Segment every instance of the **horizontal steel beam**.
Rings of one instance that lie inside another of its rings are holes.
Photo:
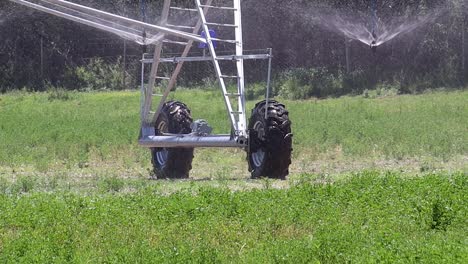
[[[176,136],[150,136],[143,138],[139,140],[139,144],[144,147],[153,148],[175,148],[179,147],[190,148],[206,148],[225,147],[240,148],[245,147],[246,142],[238,142],[229,135],[223,136],[204,136],[202,137],[190,135],[178,135]]]
[[[178,63],[181,62],[195,62],[208,61],[212,61],[212,57],[205,57],[199,56],[201,57],[172,57],[164,58],[160,59],[160,62]],[[226,56],[220,56],[215,59],[219,60],[241,60],[239,59],[247,60],[254,60],[267,59],[271,58],[271,54],[258,54],[256,55],[246,55],[238,56],[234,55]],[[149,64],[153,63],[153,59],[151,58],[146,58],[141,61],[144,63]]]

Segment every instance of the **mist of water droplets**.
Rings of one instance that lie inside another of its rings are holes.
[[[325,9],[297,9],[293,10],[296,16],[308,23],[318,25],[328,30],[336,32],[345,36],[350,39],[357,40],[369,46],[375,40],[375,45],[379,46],[401,35],[409,33],[434,21],[444,13],[445,9],[443,8],[421,11],[418,15],[385,18],[385,22],[381,17],[377,18],[375,28],[373,33],[373,18],[368,14],[361,12],[354,12],[346,10],[337,10],[329,7]]]

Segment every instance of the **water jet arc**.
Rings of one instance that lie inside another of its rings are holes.
[[[96,16],[99,20],[106,21],[112,24],[117,24],[121,26],[128,23],[139,26],[143,28],[161,33],[156,35],[150,39],[143,39],[142,35],[138,35],[130,32],[125,31],[115,27],[103,25],[94,21],[61,11],[38,4],[33,3],[26,0],[9,0],[9,1],[60,17],[83,24],[102,30],[116,34],[125,38],[133,40],[139,44],[146,45],[157,42],[163,39],[163,34],[166,34],[202,43],[206,43],[206,39],[202,38],[201,36],[165,27],[154,25],[136,20],[120,16],[81,5],[61,0],[48,0],[46,1],[42,0],[39,2],[52,4],[58,7],[63,7],[70,9],[79,10],[79,12],[89,16]]]

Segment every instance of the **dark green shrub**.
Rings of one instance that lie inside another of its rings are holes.
[[[36,179],[31,177],[25,176],[20,176],[16,181],[13,186],[12,188],[14,193],[27,193],[32,191],[36,186]]]
[[[48,90],[48,100],[51,101],[55,101],[57,100],[62,101],[66,101],[74,99],[70,91],[68,91],[62,88],[53,87],[49,87]]]
[[[246,87],[246,96],[247,100],[257,100],[266,96],[266,84],[264,83],[255,83]],[[269,96],[273,96],[273,91],[271,91]]]
[[[432,81],[432,77],[428,76],[428,78],[415,79],[410,83],[406,82],[401,84],[398,90],[400,94],[418,94],[426,90],[434,89],[436,87],[434,81],[433,79]]]
[[[343,93],[346,94],[352,93],[353,94],[362,94],[366,89],[370,89],[372,86],[369,78],[363,70],[359,69],[344,75],[343,80]]]
[[[122,66],[121,68],[120,57],[116,63],[108,63],[104,62],[101,58],[95,58],[91,59],[87,65],[78,67],[74,71],[75,75],[78,83],[82,84],[82,88],[89,90],[122,90],[127,88],[123,86]],[[127,75],[127,79],[131,78]]]
[[[125,186],[125,181],[122,179],[112,176],[107,176],[105,177],[99,181],[98,186],[103,192],[118,192],[122,190]]]
[[[299,68],[292,69],[285,72],[280,76],[279,85],[279,95],[289,99],[306,99],[312,97],[316,97],[321,98],[331,96],[339,96],[343,94],[343,78],[342,74],[333,74],[325,68],[313,68],[309,69]]]

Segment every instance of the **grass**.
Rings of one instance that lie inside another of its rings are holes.
[[[69,162],[82,166],[89,161],[90,155],[96,155],[96,158],[114,159],[114,151],[129,148],[136,149],[135,142],[138,134],[137,103],[135,94],[106,94],[75,94],[71,100],[50,100],[46,94],[19,94],[2,96],[1,106],[2,114],[0,121],[3,139],[0,144],[2,149],[0,157],[4,164],[33,164],[39,167],[47,167],[58,162]]]
[[[381,155],[390,158],[400,158],[428,155],[447,158],[459,154],[466,154],[468,144],[467,123],[463,121],[468,119],[468,91],[459,93],[437,93],[418,96],[401,96],[381,99],[347,98],[322,101],[316,101],[313,107],[310,103],[295,104],[292,110],[292,117],[302,121],[296,127],[297,143],[308,147],[312,146],[318,153],[341,146],[344,155],[354,156]]]
[[[148,151],[137,146],[139,97],[136,92],[79,93],[55,91],[50,93],[11,93],[0,96],[0,263],[15,263],[231,263],[464,263],[468,261],[467,199],[468,91],[430,93],[421,95],[374,98],[351,97],[316,101],[286,101],[293,122],[294,142],[294,161],[288,181],[248,180],[244,151],[238,150],[197,150],[191,181],[148,181],[150,165]],[[229,132],[226,114],[218,93],[195,90],[182,91],[173,96],[191,106],[194,117],[207,119],[217,133]],[[251,109],[255,102],[248,102]]]
[[[439,166],[463,168],[466,161],[468,142],[467,124],[468,116],[468,91],[446,93],[440,92],[414,96],[403,96],[369,99],[357,97],[312,101],[286,101],[293,123],[295,158],[293,169],[296,173],[315,171],[333,171],[332,162],[351,167],[344,171],[373,167],[382,167],[390,161],[390,167],[398,167],[398,163],[414,163],[423,171]],[[146,168],[150,166],[148,152],[137,146],[138,128],[139,94],[134,92],[113,92],[109,93],[95,93],[43,94],[12,93],[0,96],[0,166],[16,169],[27,167],[45,172],[50,170],[95,167],[111,165],[122,170],[133,168]],[[228,133],[229,128],[223,103],[217,92],[195,91],[178,91],[174,97],[186,103],[191,107],[195,118],[204,118],[214,127],[216,133]],[[215,163],[225,165],[224,169],[231,170],[241,162],[245,164],[245,158],[241,151],[223,151],[201,150],[197,155],[196,163],[205,164]],[[220,172],[216,169],[202,177],[209,177]],[[249,102],[249,110],[255,102]]]
[[[154,182],[129,194],[116,193],[114,187],[121,187],[120,183],[107,181],[108,187],[89,195],[84,195],[67,192],[30,192],[0,194],[0,262],[5,263],[90,263],[231,263],[417,263],[465,263],[468,259],[467,187],[468,182],[465,174],[443,175],[429,174],[422,177],[410,178],[391,173],[364,172],[327,184],[311,175],[303,175],[288,189],[271,188],[266,182],[264,188],[234,192],[228,188],[214,188],[195,182],[169,195],[165,194],[162,183]]]

